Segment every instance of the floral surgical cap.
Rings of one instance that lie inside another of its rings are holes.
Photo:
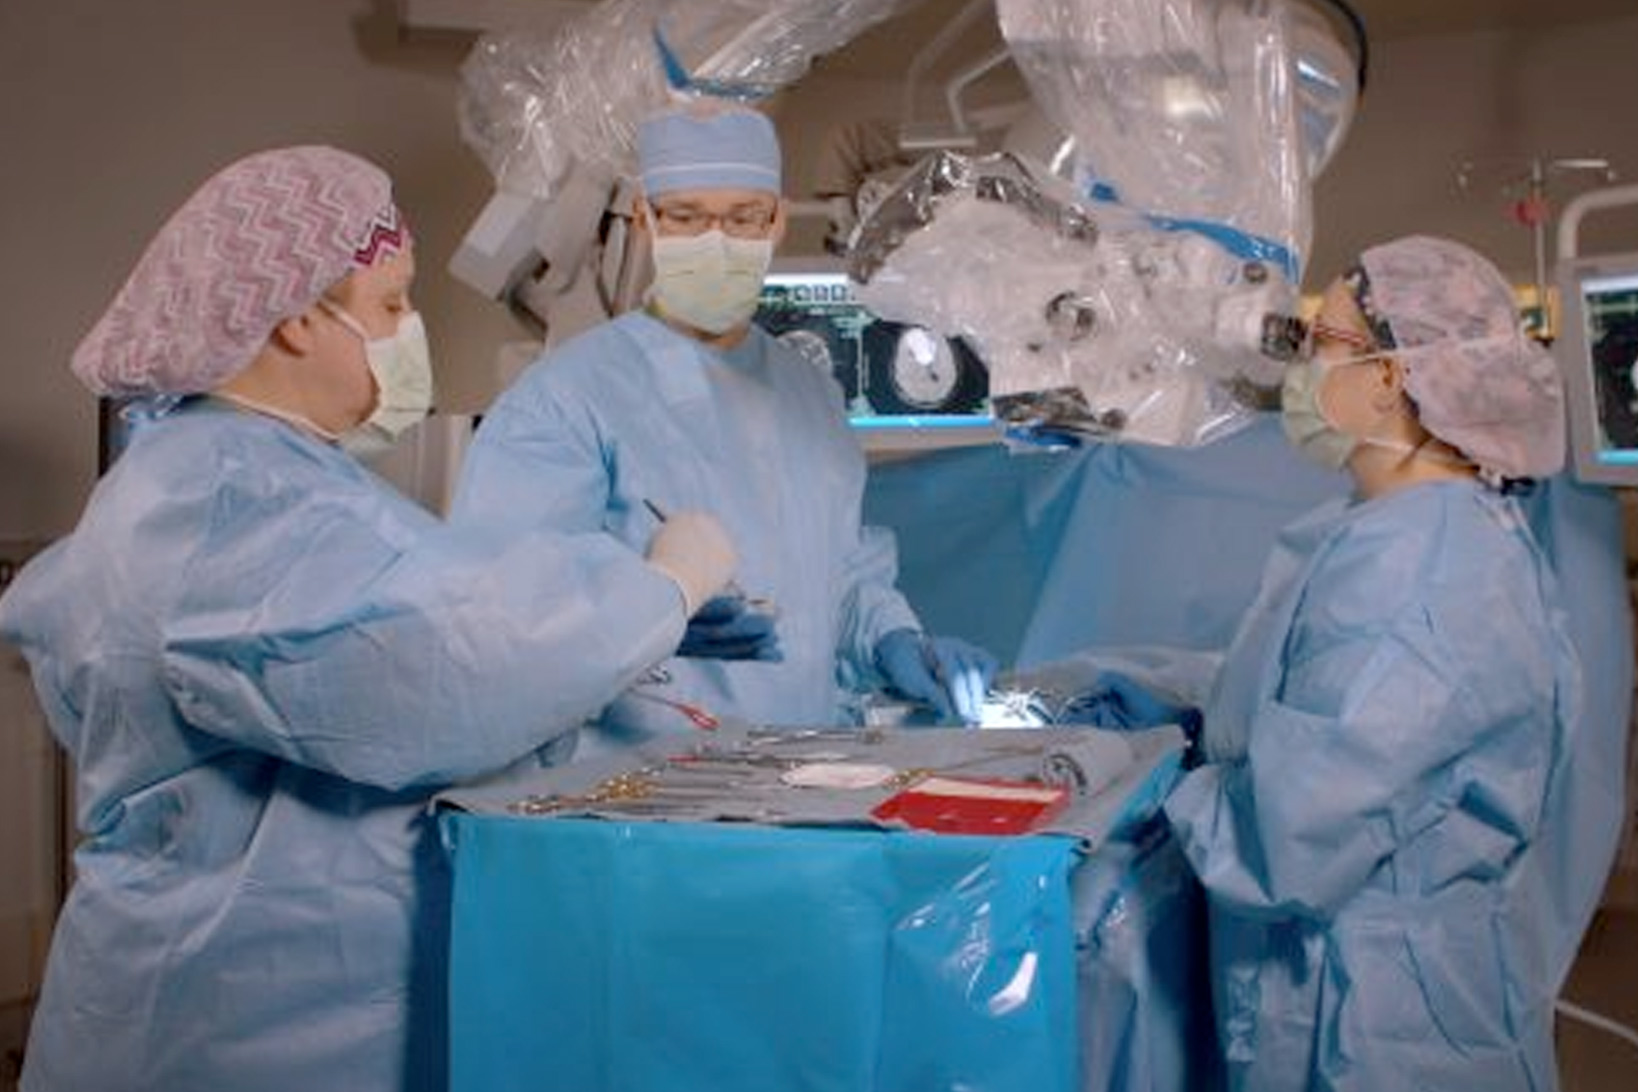
[[[1361,308],[1384,348],[1394,349],[1406,372],[1406,390],[1416,404],[1421,424],[1436,437],[1463,452],[1489,478],[1530,478],[1551,475],[1563,466],[1565,441],[1564,397],[1560,373],[1549,353],[1523,332],[1510,284],[1488,260],[1461,244],[1435,237],[1409,236],[1364,251],[1350,280]]]
[[[158,232],[108,309],[73,354],[72,370],[93,392],[103,395],[193,394],[213,389],[248,367],[280,321],[304,312],[320,295],[355,269],[368,267],[410,246],[409,232],[393,202],[388,175],[359,157],[331,148],[310,145],[260,152],[235,162],[205,182]]]

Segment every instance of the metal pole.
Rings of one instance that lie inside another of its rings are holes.
[[[1547,168],[1542,159],[1538,157],[1532,160],[1529,181],[1529,196],[1534,259],[1537,321],[1536,330],[1538,336],[1549,336],[1547,268],[1547,217],[1546,194]]]

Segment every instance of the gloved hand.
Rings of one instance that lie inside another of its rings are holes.
[[[708,600],[726,587],[738,563],[737,553],[722,525],[708,513],[696,511],[675,512],[661,524],[649,544],[646,559],[651,566],[671,578],[683,593],[686,614],[691,617]]]
[[[984,698],[999,666],[995,658],[983,649],[957,638],[928,636],[907,627],[888,632],[878,643],[876,650],[877,666],[891,687],[906,697],[930,704],[944,721],[955,720],[967,724],[979,723]]]
[[[1061,722],[1124,730],[1141,729],[1171,724],[1179,724],[1191,739],[1198,735],[1202,721],[1201,711],[1195,707],[1172,702],[1157,695],[1126,675],[1116,672],[1101,672],[1090,690],[1076,697],[1065,709],[1060,718]]]
[[[712,597],[691,617],[677,654],[684,657],[775,662],[783,659],[775,627],[775,615],[766,610],[753,609],[750,601],[742,595],[726,594]]]

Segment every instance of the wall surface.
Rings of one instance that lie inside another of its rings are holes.
[[[471,409],[488,400],[491,347],[520,333],[506,313],[442,271],[450,253],[492,190],[487,173],[459,140],[454,105],[457,69],[465,54],[465,39],[398,41],[392,0],[148,0],[130,4],[77,0],[5,0],[0,6],[0,322],[8,343],[0,369],[0,538],[60,535],[72,526],[95,474],[95,402],[67,371],[67,361],[164,218],[206,177],[240,155],[269,146],[325,142],[364,154],[391,173],[420,242],[418,295],[440,365],[440,401],[446,409]]]
[[[1533,278],[1532,233],[1508,214],[1520,191],[1508,184],[1526,174],[1534,158],[1601,157],[1613,163],[1623,183],[1638,181],[1638,126],[1632,125],[1631,110],[1638,97],[1638,17],[1530,32],[1494,33],[1388,41],[1373,52],[1368,86],[1350,137],[1316,188],[1316,238],[1309,265],[1314,277],[1329,278],[1361,247],[1409,231],[1451,235],[1484,251],[1521,284]],[[1582,252],[1638,250],[1638,211],[1590,217],[1584,233]],[[1588,174],[1562,174],[1550,179],[1549,194],[1555,206],[1604,180]],[[1456,182],[1464,164],[1475,165],[1466,189]]]

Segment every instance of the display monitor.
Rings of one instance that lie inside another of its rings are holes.
[[[1565,379],[1572,470],[1581,481],[1613,485],[1638,486],[1638,328],[1638,252],[1564,260],[1558,270],[1561,315],[1560,334],[1553,347]]]
[[[992,442],[1000,437],[989,407],[987,370],[972,349],[959,338],[942,338],[919,326],[880,319],[855,299],[849,278],[840,268],[821,265],[799,268],[776,266],[766,279],[755,321],[818,368],[828,371],[843,389],[850,421],[867,450],[915,449]]]

